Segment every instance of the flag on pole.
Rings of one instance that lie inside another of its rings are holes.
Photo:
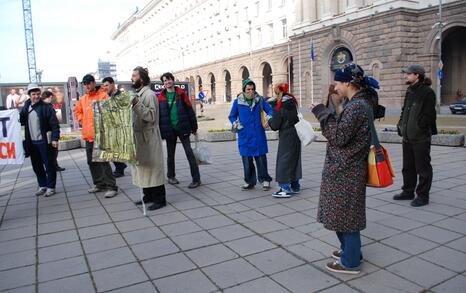
[[[311,46],[310,57],[312,61],[315,61],[315,57],[314,46],[312,39],[311,41]]]

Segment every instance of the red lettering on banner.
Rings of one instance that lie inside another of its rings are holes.
[[[8,142],[4,143],[0,143],[0,159],[16,159],[15,147],[15,143],[13,142],[9,143]],[[5,155],[4,149],[6,150],[6,154]]]

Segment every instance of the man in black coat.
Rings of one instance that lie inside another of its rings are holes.
[[[31,97],[26,102],[20,113],[20,121],[21,125],[25,126],[25,141],[24,146],[26,155],[30,154],[32,166],[37,178],[39,188],[35,195],[38,196],[43,195],[47,197],[55,194],[56,178],[55,153],[54,149],[58,148],[58,142],[60,135],[59,125],[55,111],[51,105],[46,103],[41,100],[41,88],[36,84],[30,84],[28,87],[28,95]]]
[[[437,133],[436,124],[436,97],[434,92],[431,88],[431,80],[425,76],[425,69],[420,65],[412,65],[403,71],[405,74],[406,82],[409,86],[406,92],[404,103],[398,125],[398,133],[403,139],[402,143],[403,153],[403,166],[402,170],[403,178],[403,185],[401,193],[393,197],[394,200],[412,200],[411,204],[414,208],[429,204],[429,194],[433,177],[433,173],[430,154],[431,144],[431,136]],[[415,199],[415,192],[417,196]]]

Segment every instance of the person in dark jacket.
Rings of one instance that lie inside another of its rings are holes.
[[[299,193],[300,189],[299,181],[302,177],[301,156],[301,143],[294,125],[299,122],[296,97],[288,93],[289,85],[285,83],[279,83],[274,89],[277,99],[276,106],[271,119],[269,121],[269,125],[272,130],[279,131],[279,136],[278,149],[276,163],[276,180],[280,188],[277,192],[273,193],[273,197],[287,198],[294,194]]]
[[[415,64],[410,66],[404,70],[406,82],[409,86],[406,92],[405,98],[398,125],[398,134],[402,136],[403,162],[402,175],[403,173],[403,184],[401,193],[393,197],[394,200],[412,200],[411,206],[416,207],[427,205],[429,202],[429,194],[433,177],[433,173],[430,154],[431,144],[431,136],[437,132],[436,123],[436,97],[434,91],[430,88],[431,80],[425,76],[425,71],[423,67]],[[416,178],[419,176],[419,184]],[[415,198],[415,191],[418,196]]]
[[[20,121],[21,125],[25,126],[25,153],[30,155],[33,170],[36,175],[39,187],[38,191],[34,194],[37,196],[43,195],[47,197],[55,194],[56,180],[55,151],[58,147],[58,143],[60,135],[59,123],[52,105],[46,103],[41,100],[41,90],[38,85],[33,83],[28,85],[28,95],[31,97],[26,102],[20,113]]]
[[[169,184],[177,184],[180,182],[176,179],[175,168],[175,155],[177,139],[178,137],[182,144],[190,166],[192,181],[187,188],[195,188],[201,185],[199,167],[190,144],[190,134],[197,134],[198,126],[196,116],[188,96],[186,92],[174,84],[174,75],[168,72],[162,75],[161,80],[164,84],[164,88],[158,97],[160,113],[160,128],[162,139],[166,139],[167,153],[167,175]]]
[[[273,112],[271,106],[265,101],[264,97],[260,96],[256,91],[256,85],[252,80],[246,79],[242,85],[242,91],[233,102],[230,113],[228,117],[234,128],[238,129],[238,147],[243,164],[245,184],[240,187],[244,190],[248,190],[253,189],[257,182],[257,178],[262,184],[262,189],[267,192],[270,188],[270,183],[272,179],[268,172],[267,161],[267,157],[268,149],[264,126],[261,120],[262,111],[266,113],[266,123],[272,116]],[[257,177],[254,163],[254,159],[257,166]]]
[[[44,91],[41,96],[42,101],[43,101],[48,104],[51,104],[52,102],[53,93],[47,90],[48,91]],[[66,170],[66,169],[58,165],[57,156],[58,158],[58,148],[54,148],[55,158],[55,165],[57,172],[62,172]]]
[[[108,95],[109,95],[110,99],[116,96],[117,96],[121,93],[120,89],[116,88],[114,79],[111,77],[105,77],[102,81],[102,87],[106,90]],[[126,163],[120,162],[113,162],[115,169],[112,174],[116,178],[123,177],[124,175],[124,171],[127,167]]]
[[[343,111],[339,114],[332,112],[323,104],[310,107],[321,125],[322,133],[328,140],[327,149],[323,171],[317,217],[317,221],[323,224],[326,229],[335,231],[341,244],[341,250],[332,252],[332,257],[337,260],[327,263],[326,268],[333,272],[352,274],[360,273],[360,262],[362,258],[360,231],[366,228],[366,211],[365,207],[367,171],[367,160],[370,148],[370,125],[371,109],[366,100],[367,91],[364,90],[367,86],[362,68],[355,64],[350,64],[335,72],[335,88],[339,96],[346,97],[348,101],[344,106]]]

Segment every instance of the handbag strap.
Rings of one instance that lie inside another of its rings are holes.
[[[369,123],[370,132],[371,136],[371,145],[373,145],[376,147],[380,147],[380,142],[378,138],[378,137],[374,123],[374,117],[373,112],[370,106],[366,103],[364,103],[365,105],[366,112],[369,119],[368,123]]]

